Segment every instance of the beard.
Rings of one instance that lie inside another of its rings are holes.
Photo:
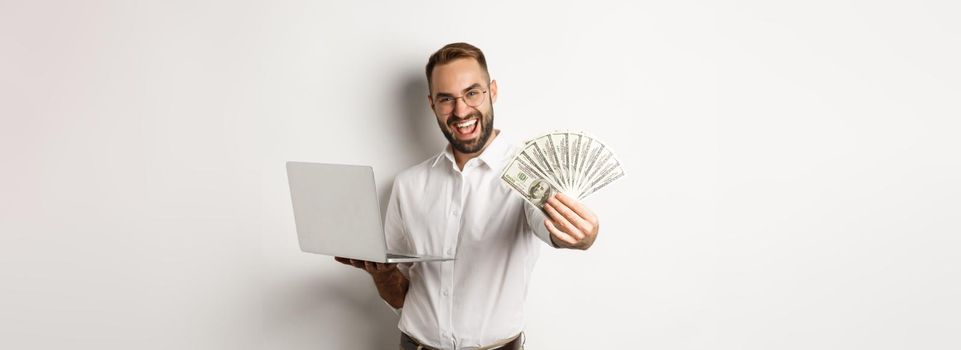
[[[451,118],[445,126],[439,119],[438,124],[444,135],[454,149],[461,153],[470,154],[475,153],[483,149],[490,137],[493,129],[493,123],[494,113],[492,107],[489,115],[485,115],[478,111],[476,111],[462,118]],[[481,129],[480,135],[476,139],[470,140],[459,140],[453,134],[454,124],[473,117],[477,117],[478,121],[478,125]]]

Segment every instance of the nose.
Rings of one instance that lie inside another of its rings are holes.
[[[453,114],[458,117],[464,117],[471,113],[471,107],[469,107],[463,97],[454,100]]]

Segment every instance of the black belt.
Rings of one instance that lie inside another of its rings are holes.
[[[405,333],[401,332],[401,349],[404,350],[437,350],[436,349],[422,344]],[[509,342],[501,346],[488,349],[505,350],[521,350],[524,342],[523,332]]]

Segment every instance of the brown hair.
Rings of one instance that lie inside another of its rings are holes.
[[[457,59],[466,58],[472,58],[478,62],[489,80],[490,75],[487,68],[486,58],[480,49],[468,43],[459,42],[446,45],[431,55],[426,66],[426,75],[428,84],[429,92],[432,91],[432,72],[435,66],[440,64],[444,64]]]

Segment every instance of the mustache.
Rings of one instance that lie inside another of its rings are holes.
[[[455,123],[456,124],[472,118],[477,118],[480,123],[483,119],[483,115],[478,112],[474,112],[462,118],[455,118],[457,119],[452,118],[448,120],[448,126],[449,126],[453,127]]]

